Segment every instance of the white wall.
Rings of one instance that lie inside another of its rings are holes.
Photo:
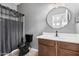
[[[12,9],[17,10],[17,3],[0,3],[0,4],[8,7]]]

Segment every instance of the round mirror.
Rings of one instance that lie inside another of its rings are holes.
[[[49,26],[55,29],[59,29],[65,26],[69,23],[71,17],[71,13],[68,8],[62,7],[58,7],[54,8],[50,11],[49,12],[47,16],[47,17],[46,21]]]

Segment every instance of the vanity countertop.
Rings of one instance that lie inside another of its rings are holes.
[[[47,34],[46,35],[44,34],[36,37],[38,38],[50,40],[61,41],[66,42],[75,43],[79,44],[79,34],[66,34],[60,33],[60,36],[56,37],[55,34],[55,33],[51,35]]]

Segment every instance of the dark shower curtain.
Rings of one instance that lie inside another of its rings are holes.
[[[23,37],[23,17],[24,15],[20,13],[19,13],[16,11],[4,6],[0,5],[0,55],[4,55],[8,53],[17,48],[18,44],[22,43],[21,42],[21,37]]]

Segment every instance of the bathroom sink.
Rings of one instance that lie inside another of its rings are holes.
[[[58,33],[58,36],[56,37],[55,33],[43,33],[43,36],[47,37],[52,38],[65,39],[79,39],[79,34],[74,34],[62,33]]]
[[[79,34],[75,34],[63,33],[58,33],[58,36],[55,36],[55,33],[45,33],[42,35],[36,37],[39,38],[43,38],[51,40],[54,40],[66,42],[78,43],[79,45]]]

